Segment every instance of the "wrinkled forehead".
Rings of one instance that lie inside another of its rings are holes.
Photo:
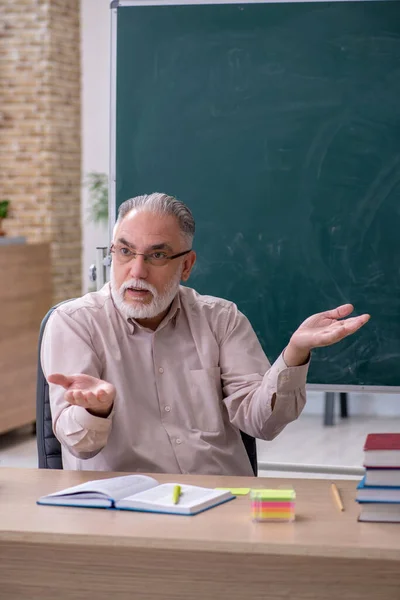
[[[143,210],[134,210],[129,213],[116,228],[114,234],[114,241],[116,242],[122,239],[127,241],[132,245],[136,247],[148,247],[160,244],[165,244],[173,248],[180,246],[182,239],[181,231],[176,217]]]

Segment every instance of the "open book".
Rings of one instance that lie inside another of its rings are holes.
[[[174,503],[173,494],[176,484],[172,483],[160,484],[153,478],[143,475],[129,475],[125,476],[91,481],[41,497],[36,503],[43,505],[56,505],[95,508],[110,508],[135,511],[165,513],[184,515],[193,515],[234,498],[231,492],[189,485],[180,484],[180,494],[178,502]]]

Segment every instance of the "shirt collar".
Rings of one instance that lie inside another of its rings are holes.
[[[172,302],[170,310],[166,316],[163,322],[168,323],[166,322],[172,321],[172,323],[175,327],[177,319],[181,310],[180,290],[180,286],[177,293],[174,298],[173,302]],[[162,325],[161,323],[160,326]]]

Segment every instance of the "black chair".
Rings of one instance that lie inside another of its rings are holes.
[[[36,398],[36,427],[38,458],[38,464],[39,468],[57,469],[63,469],[62,462],[61,446],[53,431],[52,425],[51,410],[49,398],[49,386],[42,370],[40,357],[42,340],[45,327],[50,316],[58,304],[50,309],[42,321],[39,334]],[[248,434],[241,432],[241,436],[244,444],[255,476],[258,476],[256,440]]]
[[[53,431],[49,395],[49,386],[42,370],[40,357],[42,340],[45,327],[49,318],[56,306],[50,309],[42,321],[39,332],[38,353],[36,396],[36,428],[38,459],[38,468],[59,469],[63,468],[62,461],[61,446]]]
[[[241,431],[241,436],[246,450],[255,476],[257,476],[258,472],[257,451],[256,442],[255,438]]]

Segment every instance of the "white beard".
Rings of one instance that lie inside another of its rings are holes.
[[[115,303],[120,311],[126,318],[141,319],[148,319],[153,318],[159,315],[169,307],[176,295],[178,291],[181,279],[182,270],[179,270],[174,277],[165,287],[163,292],[159,293],[155,287],[145,281],[138,279],[132,279],[123,283],[119,289],[116,288],[113,266],[111,264],[111,287]],[[124,299],[126,289],[131,287],[148,290],[152,293],[153,297],[150,303],[139,304],[140,300],[136,306]]]

